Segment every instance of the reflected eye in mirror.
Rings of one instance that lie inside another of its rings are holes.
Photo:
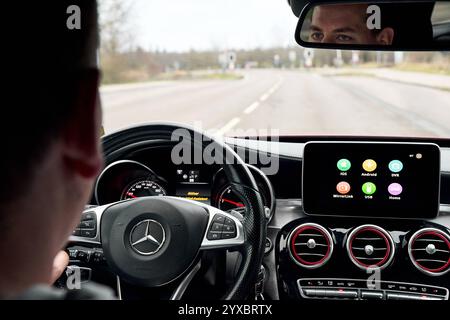
[[[299,44],[305,47],[344,49],[400,50],[450,50],[450,2],[443,1],[433,2],[402,1],[382,2],[344,2],[334,3],[308,4],[300,16],[295,38]]]

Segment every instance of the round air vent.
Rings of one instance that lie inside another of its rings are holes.
[[[426,228],[418,231],[412,236],[408,244],[408,250],[409,256],[414,265],[421,271],[430,275],[441,275],[450,270],[450,240],[449,236],[440,230],[432,228]]]
[[[391,263],[394,255],[395,247],[392,239],[389,233],[380,227],[373,225],[363,225],[353,230],[349,235],[346,246],[348,254],[352,262],[361,269],[375,268],[382,269]]]
[[[291,232],[288,242],[290,255],[294,262],[302,267],[312,269],[317,268],[325,264],[329,259],[333,251],[333,241],[329,232],[322,226],[312,223],[307,223],[299,226]]]

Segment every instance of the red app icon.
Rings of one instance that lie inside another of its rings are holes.
[[[349,183],[343,181],[338,183],[336,189],[339,193],[345,195],[343,194],[348,194],[350,192],[351,188]]]

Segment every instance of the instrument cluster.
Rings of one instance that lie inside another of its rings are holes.
[[[162,175],[140,161],[127,159],[113,162],[104,169],[96,181],[92,204],[100,205],[144,197],[163,196],[175,196],[197,201],[212,205],[224,211],[234,211],[246,216],[246,202],[229,182],[222,167],[211,171],[211,167],[201,166],[172,166],[168,169],[164,168]],[[249,165],[249,170],[253,175],[261,192],[267,219],[270,220],[275,210],[275,198],[273,188],[268,178],[260,169]]]

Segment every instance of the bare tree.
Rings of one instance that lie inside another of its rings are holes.
[[[104,54],[117,54],[126,51],[132,50],[134,43],[134,34],[133,29],[135,29],[131,23],[132,13],[133,15],[134,0],[100,0],[99,3],[100,28],[101,34],[101,49]]]

